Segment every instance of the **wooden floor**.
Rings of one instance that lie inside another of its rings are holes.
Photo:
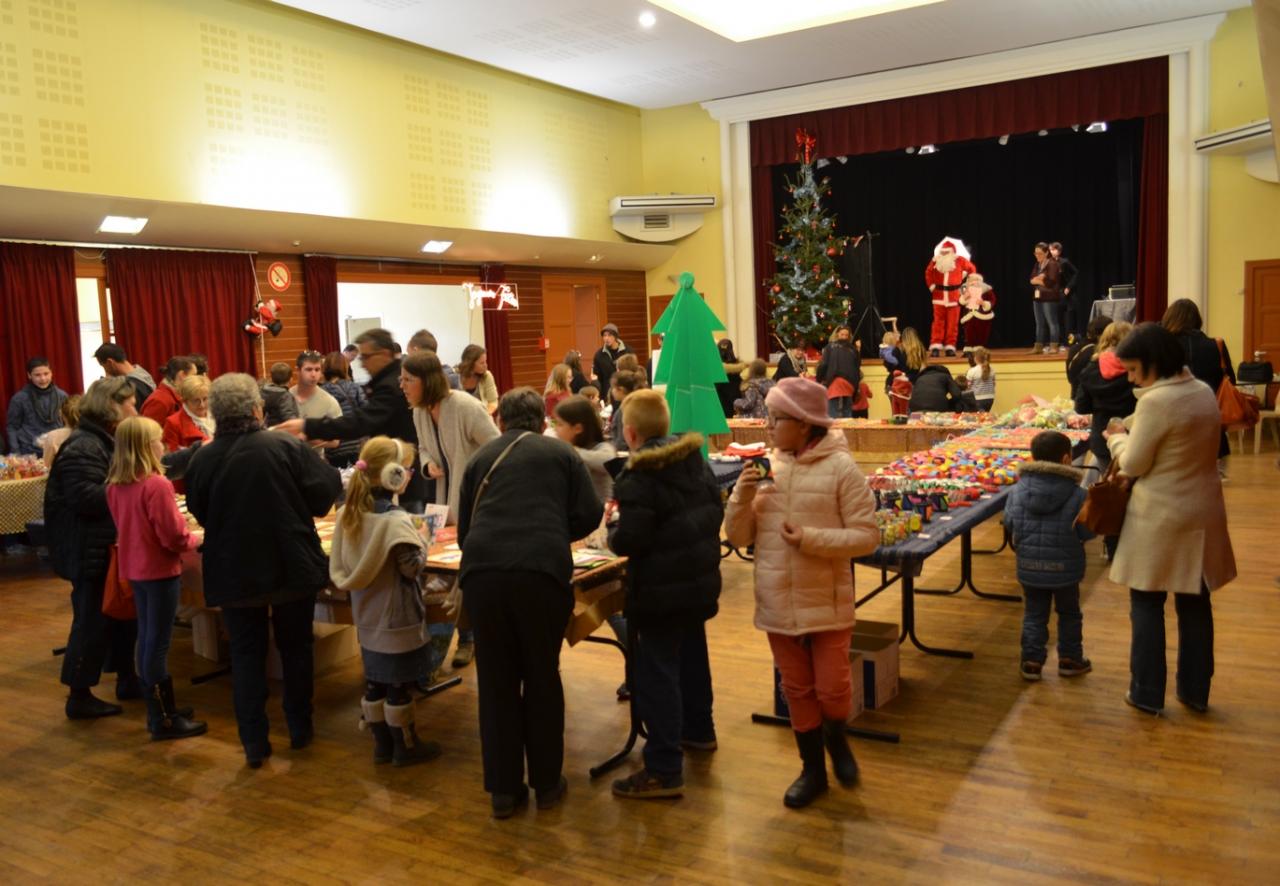
[[[924,641],[975,650],[974,661],[935,658],[902,648],[902,694],[886,712],[866,716],[867,724],[901,731],[901,745],[855,742],[864,780],[855,791],[836,789],[808,811],[788,811],[780,796],[799,769],[790,731],[749,722],[770,700],[770,660],[766,641],[751,625],[751,567],[727,561],[722,614],[709,625],[720,750],[688,759],[684,799],[648,802],[619,801],[585,772],[621,739],[626,713],[612,698],[621,672],[615,652],[585,645],[565,652],[568,799],[560,809],[494,822],[481,786],[472,671],[460,688],[421,703],[419,717],[447,750],[437,762],[402,771],[372,765],[368,738],[355,729],[361,675],[355,661],[317,681],[318,739],[306,752],[289,752],[276,709],[276,755],[258,772],[244,768],[225,680],[189,688],[184,678],[204,667],[192,659],[189,635],[178,632],[171,660],[182,694],[211,723],[208,737],[162,745],[145,742],[140,703],[129,703],[125,716],[89,723],[65,721],[53,647],[63,642],[70,613],[66,589],[30,557],[0,557],[0,603],[6,616],[0,681],[0,882],[208,882],[620,882],[1108,882],[1280,883],[1280,658],[1279,552],[1280,482],[1272,453],[1232,457],[1227,497],[1241,578],[1215,597],[1217,672],[1209,715],[1197,716],[1173,702],[1159,720],[1125,707],[1128,639],[1127,591],[1109,583],[1095,542],[1084,597],[1086,650],[1096,670],[1083,678],[1026,684],[1017,675],[1020,605],[965,597],[920,599],[919,630]],[[1012,557],[977,557],[977,580],[984,589],[1014,591]],[[859,610],[865,617],[898,620],[895,590]],[[926,570],[926,584],[943,584],[956,566],[954,550]],[[993,523],[975,541],[983,548],[997,539]]]

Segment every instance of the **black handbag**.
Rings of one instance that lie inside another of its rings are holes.
[[[1237,373],[1237,379],[1238,383],[1265,384],[1271,382],[1274,374],[1272,364],[1268,361],[1262,362],[1240,362]]]

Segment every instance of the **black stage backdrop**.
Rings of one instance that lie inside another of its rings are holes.
[[[898,316],[898,329],[913,325],[927,344],[931,315],[930,297],[922,276],[936,243],[947,235],[958,237],[970,247],[973,261],[998,296],[990,348],[1026,347],[1035,340],[1030,279],[1035,242],[1059,240],[1080,273],[1076,288],[1088,300],[1105,295],[1108,286],[1135,280],[1143,121],[1112,121],[1104,134],[1056,130],[1047,135],[1013,135],[1003,147],[994,138],[941,145],[937,153],[925,156],[898,151],[850,157],[845,165],[834,160],[817,174],[829,178],[831,192],[823,204],[837,215],[838,231],[847,236],[871,231],[872,266],[876,300],[882,316]],[[789,202],[784,179],[796,175],[796,165],[774,168],[774,206],[783,207]],[[843,268],[854,302],[858,285],[851,260]],[[863,341],[864,352],[874,353],[873,342]]]

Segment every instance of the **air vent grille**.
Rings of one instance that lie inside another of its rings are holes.
[[[671,216],[668,214],[647,214],[643,216],[643,228],[646,230],[665,230],[671,228]]]

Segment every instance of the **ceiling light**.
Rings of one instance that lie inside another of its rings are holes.
[[[1049,131],[1046,129],[1042,129],[1038,131],[1038,135],[1042,137],[1048,135]]]
[[[1086,132],[1093,134],[1105,132],[1107,131],[1107,122],[1095,121],[1086,127]]]
[[[604,257],[602,254],[594,254],[588,257],[587,261],[593,263],[597,263],[603,261]]]
[[[998,144],[1002,146],[1006,146],[1008,144],[1010,135],[1005,134],[998,137]]]
[[[654,27],[656,23],[656,16],[651,10],[645,10],[638,15],[638,22],[641,27],[645,29],[650,29]]]
[[[937,152],[937,147],[931,143],[920,147],[918,153],[921,156],[932,154]]]
[[[913,146],[909,146],[904,150],[908,154],[914,154],[917,149]]]
[[[732,41],[741,42],[834,24],[856,19],[938,3],[943,0],[810,0],[804,3],[780,3],[775,0],[663,0],[649,0],[655,5]]]
[[[453,245],[453,241],[448,241],[430,240],[422,246],[421,251],[425,253],[439,254],[445,252]]]
[[[148,218],[130,217],[109,215],[104,218],[97,231],[103,233],[135,235],[142,231],[148,222]]]

